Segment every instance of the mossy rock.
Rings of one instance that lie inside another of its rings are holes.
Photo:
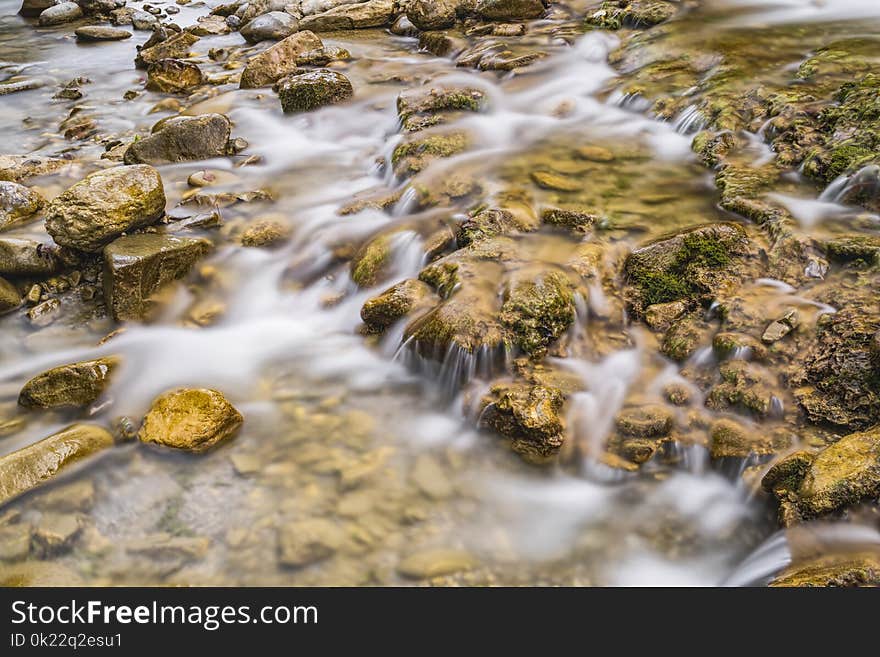
[[[381,233],[368,241],[357,251],[350,264],[350,274],[353,281],[360,287],[371,287],[380,281],[384,274],[390,259],[394,232],[389,233]]]
[[[477,0],[474,10],[477,15],[487,20],[494,21],[505,21],[509,22],[533,19],[541,17],[546,9],[541,0]]]
[[[219,391],[205,389],[179,389],[164,394],[154,400],[138,434],[139,439],[143,442],[194,452],[203,452],[216,446],[235,434],[243,422],[243,417]]]
[[[825,242],[825,249],[829,258],[840,262],[850,262],[858,260],[868,264],[877,264],[880,251],[880,237],[865,235],[867,236],[854,236],[834,238]]]
[[[477,88],[432,88],[428,90],[417,89],[404,92],[397,98],[397,111],[400,120],[406,130],[412,132],[431,126],[446,122],[451,118],[463,112],[478,112],[484,109],[486,102],[485,94]]]
[[[64,408],[85,408],[97,401],[109,386],[113,372],[119,364],[119,359],[109,357],[74,363],[53,368],[36,376],[28,381],[21,390],[18,400],[19,405],[28,408],[55,409]]]
[[[355,94],[350,81],[342,74],[336,71],[327,69],[295,73],[280,80],[276,83],[275,88],[281,102],[282,110],[286,113],[298,113],[311,111],[324,106],[341,103],[349,99]]]
[[[497,208],[490,208],[481,210],[470,216],[461,224],[456,232],[456,241],[459,247],[466,247],[478,241],[517,233],[534,231],[537,227],[537,222],[531,217],[505,209]]]
[[[527,460],[540,462],[555,456],[564,442],[565,426],[562,414],[565,398],[560,390],[552,387],[522,383],[499,383],[492,386],[489,393],[482,400],[481,424],[494,430],[511,441],[511,448]]]
[[[438,158],[447,158],[466,150],[469,145],[469,136],[463,132],[454,132],[446,134],[433,134],[404,141],[395,148],[392,154],[392,163],[395,172],[398,176],[407,177],[418,173],[427,167],[430,162]]]
[[[528,356],[541,357],[546,353],[548,346],[559,338],[573,322],[575,317],[575,310],[573,288],[571,281],[560,272],[551,271],[532,278],[516,281],[511,284],[505,296],[500,315],[501,323],[512,333],[512,339]]]
[[[678,8],[675,4],[661,0],[606,0],[596,9],[591,9],[586,19],[586,25],[608,30],[618,30],[624,27],[639,28],[649,28],[659,24],[669,19],[676,14]]]
[[[143,163],[157,165],[226,156],[231,130],[230,121],[223,115],[212,113],[196,116],[182,116],[165,119],[154,126],[151,135],[133,142],[126,151],[124,157],[126,164]]]
[[[425,308],[435,297],[430,286],[421,281],[413,279],[407,279],[389,288],[379,295],[368,300],[361,309],[361,317],[370,332],[380,333],[404,317],[420,308]]]
[[[719,419],[712,423],[709,431],[710,435],[710,454],[713,459],[730,458],[746,458],[752,455],[764,455],[773,454],[787,448],[790,444],[790,437],[786,433],[760,427],[747,427],[733,420],[727,419]]]
[[[302,30],[289,36],[249,59],[241,75],[240,86],[243,89],[257,88],[271,85],[283,77],[296,71],[299,65],[299,58],[307,53],[323,47],[323,43],[312,31]]]
[[[770,371],[758,365],[739,360],[723,362],[719,368],[722,381],[711,388],[706,397],[706,406],[714,410],[746,411],[761,418],[768,416],[773,408],[773,401],[776,391],[775,378]]]
[[[135,61],[137,67],[146,68],[150,65],[165,59],[185,59],[189,57],[192,46],[199,41],[198,37],[187,31],[182,31],[160,42],[141,49],[138,54]]]

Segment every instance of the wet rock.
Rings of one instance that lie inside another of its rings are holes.
[[[279,12],[284,11],[286,6],[292,6],[292,4],[286,0],[250,0],[250,2],[240,3],[235,11],[235,15],[240,18],[243,25],[259,16],[275,11]]]
[[[624,435],[640,438],[657,438],[667,436],[672,431],[673,419],[671,411],[660,404],[651,404],[642,406],[624,409],[616,418],[617,431]]]
[[[206,79],[200,68],[193,63],[171,58],[157,61],[149,65],[147,76],[146,89],[157,92],[177,94],[187,93],[194,88],[206,84]]]
[[[150,136],[132,143],[125,153],[124,160],[126,164],[145,163],[155,165],[225,156],[231,131],[230,121],[224,116],[219,114],[205,114],[197,116],[179,116],[164,120],[156,124]]]
[[[792,331],[799,325],[799,318],[797,310],[791,310],[784,316],[768,325],[762,334],[761,340],[766,344],[771,344],[782,339]]]
[[[130,38],[132,34],[126,30],[111,27],[90,25],[77,28],[75,31],[76,38],[80,41],[90,42],[109,41],[116,41]]]
[[[199,41],[198,37],[189,32],[180,32],[148,47],[143,47],[139,52],[135,60],[136,66],[140,68],[146,68],[151,64],[167,59],[185,59],[190,55],[191,47]]]
[[[766,369],[757,365],[738,360],[723,362],[719,368],[722,380],[709,391],[706,400],[706,406],[714,410],[738,410],[748,412],[759,417],[765,417],[769,415],[774,406],[776,377]]]
[[[661,353],[675,361],[682,362],[691,357],[710,335],[713,327],[698,314],[686,314],[673,321],[663,337],[660,348]]]
[[[139,439],[143,442],[196,452],[203,452],[232,437],[244,421],[241,415],[219,391],[205,389],[179,389],[164,394],[154,400],[138,434]]]
[[[361,316],[369,331],[375,333],[380,333],[405,316],[421,308],[425,308],[432,299],[436,299],[430,287],[424,282],[413,279],[408,279],[396,284],[379,295],[368,300],[361,309]]]
[[[168,284],[185,276],[196,262],[211,250],[212,246],[208,240],[157,234],[137,234],[119,238],[104,248],[104,293],[107,306],[114,319],[118,321],[143,319],[149,314],[152,305],[150,297]]]
[[[287,225],[277,221],[267,220],[260,220],[247,228],[241,235],[240,240],[242,245],[248,247],[269,247],[276,246],[284,242],[290,236],[290,230]]]
[[[550,271],[532,279],[519,280],[512,283],[505,295],[500,315],[501,323],[511,331],[515,343],[529,356],[540,357],[545,354],[549,345],[560,337],[574,321],[575,313],[573,286],[567,277],[558,272]]]
[[[413,132],[445,122],[463,112],[479,112],[485,107],[485,95],[482,91],[472,88],[453,88],[433,87],[427,90],[419,89],[409,90],[400,94],[397,101],[398,116],[407,131]]]
[[[300,29],[317,32],[358,29],[383,26],[391,23],[394,18],[395,13],[393,0],[368,0],[360,3],[341,5],[322,13],[306,16],[300,21]]]
[[[349,51],[342,48],[334,47],[324,47],[313,50],[311,50],[298,56],[296,61],[298,66],[326,66],[332,62],[341,61],[346,61],[351,59],[351,55]]]
[[[744,334],[727,331],[723,331],[716,334],[712,342],[714,352],[719,359],[731,358],[762,361],[767,359],[767,348],[754,337]]]
[[[256,88],[270,85],[280,78],[295,71],[298,65],[297,58],[307,52],[323,47],[321,40],[313,33],[307,30],[295,33],[275,44],[249,60],[242,74],[240,84],[240,88]]]
[[[790,566],[777,576],[768,586],[775,587],[880,587],[880,556],[875,552],[864,553],[824,555],[811,560]]]
[[[475,7],[476,13],[484,19],[495,21],[516,21],[532,19],[541,17],[546,9],[541,0],[478,0]]]
[[[500,236],[532,231],[537,229],[537,225],[534,220],[534,216],[522,213],[515,213],[507,209],[495,208],[489,208],[480,211],[470,216],[461,223],[455,234],[456,243],[460,247],[466,247],[480,241],[494,238]]]
[[[709,431],[710,435],[710,454],[713,459],[728,458],[728,457],[745,458],[753,454],[762,455],[772,454],[787,448],[790,444],[790,437],[784,433],[772,431],[763,427],[750,428],[731,419],[719,419],[712,423]]]
[[[453,487],[447,474],[435,458],[427,454],[423,454],[416,458],[411,474],[412,483],[426,496],[436,500],[448,498],[453,492]]]
[[[22,221],[27,219],[43,208],[45,201],[38,192],[20,184],[8,181],[0,181],[0,231],[11,227]]]
[[[100,358],[56,367],[40,374],[28,381],[21,390],[18,400],[19,405],[28,408],[54,409],[63,408],[85,408],[98,400],[110,384],[112,373],[120,362],[114,358]]]
[[[676,14],[677,8],[675,4],[662,0],[609,0],[601,3],[600,7],[587,16],[586,23],[603,29],[617,30],[624,26],[629,27],[642,28],[651,27],[667,20]]]
[[[96,252],[122,233],[146,226],[156,221],[163,215],[166,201],[161,177],[156,169],[147,165],[117,167],[93,173],[71,187],[53,200],[46,209],[46,230],[58,244],[87,252]]]
[[[575,233],[585,234],[591,231],[593,227],[599,219],[597,215],[579,211],[559,208],[545,208],[542,212],[541,216],[543,223],[553,226],[563,227]]]
[[[56,249],[36,241],[24,239],[2,238],[0,242],[0,274],[16,277],[25,276],[49,276],[57,272],[61,267],[61,263],[56,253]]]
[[[33,78],[29,79],[25,79],[12,82],[4,82],[0,83],[0,96],[3,96],[12,94],[41,88],[45,85],[45,81],[38,78]]]
[[[540,187],[547,190],[565,192],[573,192],[580,191],[583,186],[581,181],[556,173],[548,171],[536,171],[531,174],[532,180]]]
[[[116,0],[76,0],[86,14],[92,16],[107,16],[120,5]]]
[[[279,96],[283,111],[287,113],[307,112],[328,105],[343,102],[352,97],[354,92],[350,81],[342,74],[332,70],[318,70],[301,73],[296,73],[282,79],[276,84],[275,89]]]
[[[72,514],[44,513],[33,532],[33,542],[34,550],[43,557],[56,555],[70,549],[80,533],[82,528],[78,517]]]
[[[8,312],[17,308],[22,304],[22,297],[17,288],[4,278],[0,278],[0,314]]]
[[[74,425],[15,452],[0,457],[0,504],[3,504],[17,496],[32,489],[49,480],[62,470],[73,463],[112,446],[114,441],[110,433],[100,427],[92,425]]]
[[[113,24],[118,26],[127,25],[131,25],[132,17],[136,10],[131,7],[120,7],[110,11],[110,20]]]
[[[680,318],[688,311],[688,304],[680,300],[664,303],[657,303],[649,305],[646,310],[644,316],[644,320],[647,325],[653,329],[659,331],[666,331]]]
[[[42,26],[51,26],[63,24],[77,20],[83,16],[83,12],[79,5],[73,2],[63,2],[47,8],[39,14],[39,24]]]
[[[491,428],[512,441],[512,448],[526,459],[540,462],[556,454],[563,443],[565,426],[562,417],[564,397],[559,389],[547,386],[524,383],[500,383],[492,386],[489,393],[482,400],[481,425]]]
[[[403,177],[413,176],[426,168],[429,163],[439,158],[450,157],[465,150],[469,144],[469,136],[463,132],[452,132],[445,134],[433,134],[423,137],[419,136],[405,141],[398,145],[392,153],[392,164],[397,175]]]
[[[848,262],[859,260],[868,264],[878,263],[878,254],[880,254],[880,238],[873,236],[854,236],[837,238],[825,242],[825,248],[829,258],[837,261]]]
[[[131,24],[135,30],[143,30],[141,31],[152,30],[158,23],[158,19],[150,13],[143,11],[135,11],[131,17]]]
[[[398,573],[405,577],[413,579],[427,579],[449,575],[468,570],[476,566],[477,562],[472,555],[465,551],[454,549],[438,549],[434,548],[414,553],[401,561],[397,568]]]
[[[61,303],[57,298],[51,298],[31,308],[26,314],[31,324],[38,327],[44,327],[50,325],[60,317]]]
[[[280,528],[278,537],[279,549],[279,562],[284,566],[297,568],[306,566],[325,559],[331,556],[345,543],[346,535],[342,527],[331,519],[313,518],[288,524]]]
[[[45,10],[57,4],[57,0],[23,0],[22,4],[18,12],[22,16],[32,18],[37,17]]]
[[[406,9],[406,17],[417,29],[425,31],[442,29],[452,26],[456,22],[458,5],[460,4],[458,0],[411,0]]]
[[[69,164],[69,160],[58,158],[27,155],[0,155],[0,181],[20,182],[28,177],[47,175],[56,171]]]
[[[256,17],[241,28],[240,32],[248,43],[255,44],[267,40],[277,41],[285,38],[298,31],[298,20],[289,14],[275,11]]]
[[[61,587],[84,586],[85,582],[80,574],[56,561],[28,560],[18,564],[10,565],[0,571],[0,586],[11,587],[22,587],[26,586],[33,587]]]

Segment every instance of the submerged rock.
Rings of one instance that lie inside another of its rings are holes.
[[[248,43],[255,44],[265,40],[277,41],[285,38],[298,31],[298,20],[293,16],[285,12],[274,11],[256,17],[241,28],[240,33]]]
[[[166,201],[161,177],[156,169],[147,165],[116,167],[94,173],[74,185],[53,200],[46,209],[46,230],[58,244],[87,252],[98,252],[105,245],[125,232],[146,226],[158,220],[164,213]]]
[[[198,65],[177,59],[167,58],[152,63],[148,66],[146,89],[158,92],[176,94],[188,93],[194,88],[205,84],[206,79]]]
[[[511,440],[513,450],[528,460],[539,462],[555,455],[563,444],[565,427],[562,414],[564,399],[562,391],[557,388],[526,383],[500,383],[492,386],[489,393],[482,400],[481,425],[489,427]]]
[[[164,394],[154,400],[137,437],[143,442],[196,452],[203,452],[230,438],[240,427],[244,418],[220,392],[208,389],[179,389]]]
[[[119,238],[104,248],[104,292],[106,304],[113,318],[118,321],[144,319],[151,309],[151,296],[170,283],[185,276],[196,262],[211,250],[212,244],[208,240],[157,234],[137,234]]]
[[[318,70],[293,74],[278,81],[275,87],[280,99],[283,111],[289,113],[308,112],[323,106],[342,102],[352,97],[354,92],[350,81],[342,74],[332,70]]]
[[[179,116],[164,120],[156,124],[151,135],[143,139],[133,142],[125,152],[124,160],[126,164],[145,163],[155,165],[225,156],[231,132],[230,122],[225,116],[218,114],[205,114],[197,116]]]
[[[295,71],[298,65],[297,58],[307,52],[323,47],[321,40],[312,32],[306,30],[295,33],[270,47],[261,53],[251,58],[242,73],[240,83],[240,88],[256,88],[270,85],[280,78]]]
[[[19,450],[0,457],[0,505],[1,505],[49,480],[62,470],[73,463],[112,446],[114,442],[111,434],[103,428],[93,425],[74,425],[57,433]]]
[[[5,181],[0,181],[0,230],[3,230],[29,218],[43,208],[45,201],[39,193],[15,182]]]
[[[62,408],[85,408],[99,399],[109,385],[112,374],[120,361],[115,358],[101,358],[94,360],[78,362],[53,368],[34,377],[25,384],[19,395],[18,404],[27,408],[55,409]]]
[[[321,518],[313,518],[284,525],[279,531],[279,561],[283,566],[292,567],[303,567],[330,557],[344,544],[346,537],[344,530],[333,520]]]
[[[450,575],[471,569],[477,565],[477,560],[469,553],[463,550],[437,548],[420,551],[412,554],[401,561],[397,568],[398,573],[405,577],[413,579],[428,579]]]

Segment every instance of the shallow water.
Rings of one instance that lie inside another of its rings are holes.
[[[487,199],[529,185],[530,172],[543,166],[585,183],[579,200],[597,206],[612,222],[609,234],[620,250],[695,222],[730,218],[718,206],[710,175],[691,154],[691,138],[700,121],[694,109],[664,121],[636,103],[627,103],[608,59],[619,38],[599,31],[565,41],[566,29],[536,26],[530,38],[550,56],[515,74],[477,72],[418,51],[416,41],[375,30],[328,34],[325,44],[345,47],[354,57],[343,69],[357,90],[353,102],[300,116],[285,116],[269,90],[238,90],[236,84],[216,85],[185,113],[223,111],[250,145],[241,157],[160,167],[171,210],[188,195],[187,176],[206,167],[227,171],[231,180],[210,191],[269,191],[274,199],[222,207],[224,237],[257,218],[270,216],[289,225],[293,236],[278,250],[245,249],[228,240],[172,293],[156,323],[127,326],[123,333],[96,347],[114,327],[106,318],[88,315],[36,330],[16,315],[1,319],[0,370],[4,417],[21,418],[22,428],[0,440],[0,454],[9,453],[66,425],[76,416],[18,413],[14,401],[24,380],[50,367],[103,354],[120,354],[124,361],[107,401],[87,416],[89,421],[110,425],[122,417],[139,419],[159,393],[179,385],[221,389],[247,419],[236,440],[204,456],[172,455],[129,443],[8,507],[38,525],[69,497],[81,519],[82,535],[70,550],[52,559],[71,579],[91,584],[382,585],[407,583],[396,570],[402,558],[432,548],[466,551],[478,565],[444,583],[602,585],[763,585],[793,558],[766,500],[756,498],[740,476],[748,464],[734,464],[732,471],[709,464],[703,430],[685,431],[673,449],[657,456],[637,474],[616,471],[585,456],[575,467],[535,469],[509,453],[498,438],[478,429],[472,401],[509,362],[483,366],[472,356],[450,356],[439,370],[412,353],[399,326],[378,342],[365,339],[358,331],[362,303],[397,280],[416,276],[424,264],[423,244],[436,227],[464,215],[466,203],[420,212],[407,202],[409,186],[376,164],[400,142],[395,102],[400,91],[425,84],[465,84],[485,91],[489,110],[456,121],[473,139],[466,153],[432,163],[417,179],[430,186],[452,170],[480,182]],[[36,184],[49,198],[94,168],[104,148],[94,140],[67,140],[57,131],[72,103],[50,100],[58,85],[78,75],[90,78],[80,105],[100,136],[140,133],[174,111],[150,111],[163,96],[142,90],[143,72],[133,68],[134,49],[149,33],[116,43],[78,45],[66,27],[43,29],[15,15],[17,1],[1,1],[0,76],[23,74],[48,80],[42,89],[0,97],[0,130],[4,153],[75,154],[75,165]],[[634,329],[629,339],[581,348],[575,343],[560,365],[584,382],[587,391],[574,395],[568,419],[574,439],[589,454],[609,436],[616,415],[628,400],[660,401],[664,383],[681,380],[676,366],[657,355],[653,337]],[[716,0],[692,21],[721,16],[687,38],[720,40],[740,29],[822,23],[822,41],[852,31],[842,20],[880,20],[880,6],[873,2]],[[344,529],[346,539],[332,557],[299,570],[279,564],[277,539],[280,528],[314,518],[328,518]],[[374,288],[357,289],[336,250],[396,225],[391,266]],[[837,223],[866,213],[818,198],[821,191],[798,180],[779,199],[810,234],[833,233]],[[800,304],[805,323],[832,309],[771,281],[743,281],[743,294],[752,303],[781,309]],[[564,263],[578,243],[541,231],[519,240],[529,262]],[[404,193],[393,210],[338,214],[355,196],[380,187]],[[602,295],[593,293],[573,332],[604,331]],[[571,163],[572,144],[601,145],[616,154],[613,163]],[[221,319],[202,328],[190,320],[197,303],[222,305]],[[235,34],[201,39],[195,52],[242,43]],[[564,194],[533,188],[530,201],[537,207],[565,200]],[[172,18],[184,26],[206,11],[204,3],[192,3]],[[39,222],[6,233],[48,240]],[[700,402],[676,411],[683,426]],[[157,547],[168,535],[182,540],[170,551]],[[208,75],[224,74],[221,64],[205,60]],[[251,153],[261,161],[237,167]],[[780,416],[794,404],[780,399]]]

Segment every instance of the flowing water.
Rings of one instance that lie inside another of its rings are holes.
[[[65,578],[90,584],[387,585],[407,583],[397,570],[403,558],[437,549],[473,566],[447,581],[468,584],[665,585],[763,585],[791,561],[793,551],[767,500],[754,494],[742,475],[759,461],[712,465],[698,431],[688,431],[636,473],[613,469],[586,456],[609,436],[617,414],[631,398],[658,402],[667,383],[685,384],[677,366],[657,355],[656,338],[633,327],[616,341],[601,321],[611,314],[600,284],[581,298],[568,353],[553,361],[585,385],[569,404],[568,421],[573,442],[585,446],[576,467],[538,468],[521,462],[496,436],[479,428],[474,403],[493,377],[510,370],[513,354],[449,352],[436,361],[415,352],[397,325],[378,341],[360,335],[362,303],[398,280],[415,277],[425,264],[425,242],[437,226],[465,215],[467,204],[420,210],[410,184],[378,164],[401,140],[395,104],[400,91],[426,84],[477,87],[488,96],[487,111],[456,119],[473,140],[467,152],[431,163],[418,179],[429,186],[451,171],[478,182],[487,199],[528,184],[530,171],[546,166],[581,178],[614,218],[613,237],[619,251],[692,222],[724,219],[709,173],[690,151],[691,138],[705,123],[694,105],[667,119],[628,97],[608,59],[620,41],[613,33],[574,29],[590,2],[570,2],[571,20],[536,22],[529,36],[549,56],[515,73],[479,72],[418,50],[417,40],[370,29],[321,35],[326,45],[345,47],[353,56],[343,69],[357,92],[351,102],[302,115],[283,115],[273,92],[220,84],[185,106],[185,113],[224,112],[249,145],[242,156],[160,167],[172,216],[192,214],[187,176],[204,168],[222,172],[221,184],[210,190],[242,194],[264,189],[272,197],[223,206],[219,246],[166,301],[160,318],[100,342],[115,327],[109,319],[71,305],[64,319],[37,329],[15,315],[3,318],[0,369],[3,417],[17,428],[0,439],[0,454],[7,454],[79,419],[111,426],[121,417],[142,418],[153,397],[177,385],[221,389],[246,418],[238,437],[204,456],[169,454],[126,443],[6,509],[38,524],[57,509],[77,515],[83,528],[72,549],[30,566],[61,569]],[[142,91],[143,72],[133,67],[135,47],[149,32],[115,43],[78,44],[66,28],[42,28],[16,15],[17,0],[0,0],[0,76],[24,75],[47,82],[39,89],[0,97],[0,130],[4,153],[70,154],[74,165],[37,185],[50,198],[95,168],[105,148],[96,139],[67,140],[58,128],[72,104],[50,98],[59,85],[81,75],[91,80],[77,105],[99,135],[145,134],[158,119],[177,113],[155,93]],[[695,43],[752,29],[756,40],[774,30],[802,31],[797,54],[781,49],[767,55],[794,64],[819,42],[880,26],[880,5],[869,0],[713,0],[680,29]],[[14,402],[23,381],[50,367],[106,354],[124,359],[106,402],[81,415],[21,414]],[[278,531],[313,519],[330,519],[345,531],[334,555],[304,568],[287,568],[278,558]],[[807,231],[827,231],[855,217],[873,227],[877,219],[797,180],[777,196]],[[375,287],[355,286],[339,251],[394,226],[390,264]],[[743,292],[755,305],[801,308],[805,323],[835,309],[799,295],[798,290],[773,280],[743,281]],[[242,226],[265,216],[286,223],[291,238],[277,249],[246,249],[231,239]],[[567,237],[539,231],[520,240],[526,262],[565,263],[578,244]],[[340,214],[353,198],[380,189],[402,193],[393,207]],[[612,163],[574,162],[565,156],[572,144],[602,145],[616,155]],[[830,525],[821,530],[843,542],[877,543],[876,530]],[[239,33],[203,38],[193,49],[198,54],[242,44]],[[185,27],[218,2],[184,4],[173,20]],[[49,240],[39,223],[14,229],[6,235]],[[702,404],[697,391],[691,405],[674,410],[682,427]],[[211,325],[200,326],[196,310],[214,306],[223,312]],[[775,400],[778,423],[794,403],[781,393]],[[693,356],[688,368],[711,368],[711,352]],[[220,61],[202,60],[208,75],[228,74]],[[535,190],[533,203],[552,201],[553,192]],[[767,156],[756,136],[755,161]],[[601,330],[605,340],[578,339]]]

